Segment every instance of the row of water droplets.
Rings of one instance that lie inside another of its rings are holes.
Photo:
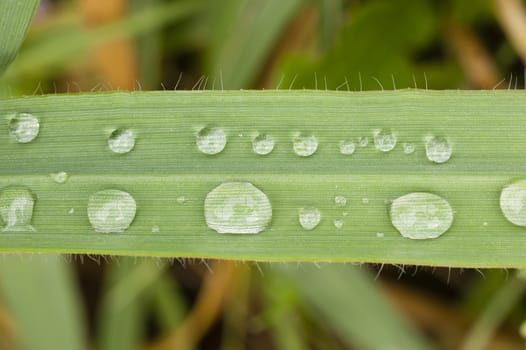
[[[266,194],[249,182],[227,182],[218,186],[208,193],[204,202],[205,216],[208,227],[220,233],[254,234],[265,230],[272,220],[272,207]],[[396,198],[390,205],[390,216],[393,226],[405,237],[415,239],[435,238],[446,232],[453,223],[453,209],[445,199],[435,194],[423,192],[415,192]],[[92,194],[89,198],[87,208],[88,218],[95,232],[124,232],[133,222],[136,212],[136,202],[131,194],[115,189],[107,189]],[[10,232],[35,230],[31,224],[35,202],[35,197],[28,188],[17,186],[4,188],[0,193],[0,216],[4,226],[1,230]],[[501,192],[500,207],[505,217],[511,222],[520,226],[526,226],[526,179],[509,185]],[[29,143],[38,136],[40,125],[38,118],[30,113],[18,113],[9,119],[9,133],[18,143]],[[223,150],[227,142],[227,135],[221,128],[205,127],[196,134],[196,144],[199,150],[206,154],[217,154]],[[425,146],[427,158],[436,163],[444,163],[451,157],[452,148],[447,139],[435,136],[427,138]],[[135,144],[135,133],[128,129],[115,129],[108,138],[108,148],[116,153],[123,154],[131,151]],[[306,157],[315,153],[318,147],[318,142],[315,136],[298,134],[293,140],[293,150],[297,155]],[[299,208],[299,223],[305,230],[314,230],[319,224],[322,217],[321,212],[314,206]],[[376,149],[383,152],[388,152],[394,149],[397,142],[396,135],[389,131],[379,130],[374,133],[374,144]],[[271,153],[276,142],[270,135],[260,134],[253,139],[253,149],[256,154],[265,155]],[[345,155],[353,154],[356,147],[353,141],[340,141],[340,152]],[[56,183],[65,183],[69,175],[64,172],[49,174]],[[335,196],[335,206],[342,207],[346,205],[346,198],[342,196]],[[404,153],[410,154],[414,152],[414,144],[403,144]],[[370,142],[366,136],[358,140],[358,146],[365,147]],[[338,229],[343,227],[343,220],[337,218],[333,223]],[[158,227],[151,230],[157,233]]]
[[[14,139],[21,143],[28,143],[32,141],[38,136],[40,125],[38,118],[30,113],[19,113],[11,117],[9,124],[9,132]],[[204,127],[196,134],[196,147],[204,154],[213,155],[222,152],[227,143],[227,136],[223,129],[216,127]],[[444,163],[452,156],[452,147],[446,138],[435,136],[426,137],[425,147],[427,159],[436,163]],[[131,129],[117,128],[110,134],[107,141],[109,149],[115,153],[122,154],[130,152],[135,146],[136,135]],[[298,133],[292,139],[292,147],[295,154],[304,157],[308,157],[314,154],[318,148],[318,141],[315,136]],[[374,147],[381,152],[391,152],[397,145],[397,135],[389,130],[376,130],[374,134]],[[269,155],[275,147],[275,139],[269,134],[260,134],[252,139],[252,147],[254,152],[259,155]],[[356,149],[356,144],[351,140],[342,140],[339,144],[340,153],[344,155],[352,155]],[[411,154],[416,150],[413,143],[403,143],[404,153]],[[366,147],[369,143],[369,137],[359,137],[357,146]]]
[[[208,155],[214,155],[223,151],[227,143],[227,136],[223,129],[216,127],[204,127],[197,133],[196,140],[196,145],[201,152]],[[452,154],[452,146],[446,138],[435,136],[428,136],[425,143],[426,155],[429,160],[436,163],[443,163],[449,160]],[[318,141],[315,136],[298,133],[292,138],[292,148],[295,154],[302,157],[308,157],[314,154],[318,148]],[[390,152],[396,147],[397,141],[396,134],[388,130],[378,130],[374,132],[374,145],[377,150],[383,152]],[[259,134],[252,140],[252,148],[255,153],[259,155],[267,155],[271,153],[275,146],[275,140],[271,135],[265,134]],[[352,155],[356,149],[356,145],[354,141],[350,140],[341,140],[339,143],[339,150],[342,155]],[[412,143],[403,143],[404,154],[413,154],[416,146]],[[369,137],[360,137],[358,140],[358,147],[366,147],[369,143]]]

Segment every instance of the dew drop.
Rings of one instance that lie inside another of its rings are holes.
[[[185,196],[178,196],[176,199],[177,203],[182,204],[186,203],[187,199]]]
[[[154,225],[151,229],[151,232],[154,233],[159,233],[160,231],[160,227],[158,225]]]
[[[344,223],[344,221],[340,219],[335,219],[333,222],[333,223],[335,227],[335,228],[340,229],[343,227]]]
[[[225,133],[222,129],[214,127],[206,127],[201,129],[196,136],[196,144],[198,148],[202,153],[210,155],[214,155],[220,153],[225,147],[227,142],[227,138]]]
[[[306,207],[304,207],[299,210],[299,220],[300,224],[304,229],[309,230],[313,230],[320,223],[321,219],[321,214],[320,212],[317,208],[310,206]]]
[[[347,201],[346,197],[345,197],[342,195],[338,195],[334,197],[334,202],[337,207],[344,207],[346,205]]]
[[[208,193],[205,199],[204,205],[205,217],[208,227],[220,233],[247,234],[256,234],[264,230],[270,224],[272,217],[272,208],[269,200],[266,194],[250,183],[246,182],[227,182],[218,186]]]
[[[452,154],[452,148],[446,138],[440,137],[433,137],[428,139],[425,146],[426,150],[426,155],[429,160],[436,163],[442,163],[447,162],[450,158]]]
[[[113,189],[109,189],[96,192],[90,196],[87,209],[89,221],[95,231],[103,233],[111,233],[124,232],[130,225],[134,219],[136,212],[136,203],[133,197],[129,193],[122,191]]]
[[[355,143],[351,141],[340,141],[339,146],[340,153],[344,155],[352,155],[355,151],[355,147],[356,149]]]
[[[380,130],[375,132],[374,136],[374,140],[375,148],[380,151],[384,152],[388,152],[394,149],[396,145],[397,140],[395,134],[388,130]]]
[[[71,215],[75,213],[75,209],[74,208],[71,208],[68,210],[68,214]]]
[[[254,152],[259,155],[267,155],[272,152],[273,149],[275,145],[275,142],[273,138],[269,135],[264,134],[260,134],[254,138],[252,143],[253,149]]]
[[[115,129],[111,134],[108,139],[108,145],[111,151],[115,152],[113,153],[124,154],[130,152],[134,148],[135,144],[135,139],[136,137],[134,132],[128,129]]]
[[[8,128],[10,134],[17,142],[22,143],[28,143],[34,140],[38,136],[40,126],[39,121],[37,117],[31,114],[27,113],[18,113],[10,119]]]
[[[378,238],[383,238],[384,237],[384,233],[382,232],[377,232],[376,235]]]
[[[502,212],[506,218],[508,220],[512,223],[519,226],[526,226],[526,180],[521,180],[506,186],[502,191],[500,197],[500,207]]]
[[[299,156],[306,157],[310,156],[316,152],[318,147],[318,142],[315,136],[310,135],[308,136],[300,134],[293,138],[293,149],[295,153]]]
[[[403,145],[403,149],[405,154],[410,154],[414,153],[415,149],[415,148],[414,144],[410,143],[404,143]]]
[[[367,197],[363,197],[362,199],[362,203],[364,204],[368,204],[369,203],[369,199]]]
[[[66,172],[62,171],[55,173],[51,173],[50,176],[54,182],[61,184],[65,183],[68,180],[69,176]]]
[[[0,193],[0,216],[3,222],[4,226],[1,231],[5,232],[35,231],[31,224],[35,199],[32,193],[27,188],[17,186],[3,189]]]
[[[404,237],[412,239],[427,239],[439,237],[449,229],[453,221],[453,211],[449,203],[443,198],[434,194],[423,192],[415,192],[399,197],[392,202],[390,209],[390,216],[392,224],[401,234]]]
[[[360,137],[358,140],[358,144],[360,147],[364,147],[368,146],[369,142],[369,138],[367,137]]]
[[[343,216],[345,217],[349,215],[349,213],[347,212],[343,212],[342,215]]]

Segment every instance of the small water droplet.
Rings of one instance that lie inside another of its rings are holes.
[[[321,214],[320,212],[317,208],[310,206],[306,207],[304,207],[299,210],[299,220],[300,224],[304,229],[309,230],[313,230],[320,223],[321,219]]]
[[[275,141],[274,140],[270,135],[265,134],[261,134],[259,135],[253,139],[252,146],[253,146],[253,150],[256,154],[263,155],[267,155],[272,152],[273,149],[275,145]]]
[[[184,204],[187,200],[188,199],[184,196],[178,196],[176,199],[177,203],[182,204]]]
[[[334,202],[337,207],[344,207],[346,205],[347,201],[346,197],[345,197],[342,195],[338,195],[334,197]]]
[[[340,219],[335,219],[333,222],[333,223],[335,227],[335,228],[340,229],[343,227],[344,223],[344,221]]]
[[[113,153],[124,154],[130,152],[134,148],[135,144],[135,139],[136,137],[134,132],[128,129],[115,129],[110,135],[108,139],[108,145],[111,151],[115,152]]]
[[[347,212],[343,212],[342,215],[343,216],[345,217],[349,215],[349,213]]]
[[[301,134],[294,137],[293,142],[293,149],[295,153],[299,156],[306,157],[310,156],[316,152],[318,147],[318,142],[315,136],[309,135],[301,135]]]
[[[68,180],[69,176],[66,172],[62,171],[55,173],[51,173],[50,176],[54,182],[55,181],[57,183],[62,184],[66,182]]]
[[[340,141],[339,146],[340,153],[344,155],[352,155],[355,151],[355,147],[356,149],[355,143],[352,141],[348,140],[346,141]]]
[[[34,195],[26,188],[17,186],[15,187],[10,187],[3,189],[0,193],[0,216],[3,222],[4,226],[2,230],[4,232],[31,231],[36,231],[31,225],[35,200]]]
[[[122,191],[113,189],[109,189],[96,192],[90,196],[87,209],[89,221],[95,231],[103,233],[112,233],[124,232],[130,225],[134,219],[136,212],[136,203],[133,197],[129,193]]]
[[[394,149],[396,145],[397,139],[396,140],[396,135],[389,130],[379,130],[374,133],[374,140],[375,148],[380,151],[384,152],[388,152]]]
[[[384,233],[382,232],[377,232],[376,235],[378,238],[383,238],[384,237]]]
[[[10,134],[17,142],[22,143],[28,143],[34,140],[38,136],[40,126],[39,121],[37,117],[31,114],[27,113],[18,113],[10,119],[8,128]]]
[[[208,227],[220,233],[247,234],[256,234],[264,230],[270,224],[272,217],[272,208],[269,200],[266,194],[250,183],[246,182],[227,182],[218,186],[207,194],[204,205],[206,222]]]
[[[369,142],[369,138],[367,137],[359,137],[358,141],[358,145],[361,147],[365,147],[368,146]]]
[[[156,225],[155,225],[151,228],[151,232],[154,233],[159,233],[160,231],[160,227]]]
[[[488,222],[483,222],[483,226],[488,226]]]
[[[227,141],[227,137],[225,133],[221,128],[211,127],[205,127],[200,130],[196,136],[196,144],[198,148],[202,153],[210,155],[214,155],[220,153],[225,148]]]
[[[434,194],[423,192],[415,192],[400,197],[394,200],[390,209],[390,215],[392,224],[401,234],[404,237],[412,239],[427,239],[439,237],[449,229],[453,221],[453,210],[447,201],[443,198]]]
[[[69,215],[71,215],[75,213],[75,209],[74,208],[70,208],[68,212]]]
[[[500,208],[507,220],[516,225],[521,226],[526,226],[526,180],[521,180],[507,185],[502,191],[500,197]]]
[[[362,203],[364,204],[368,204],[369,203],[369,199],[367,197],[363,197],[362,199]]]
[[[410,154],[414,153],[415,149],[415,148],[414,144],[410,143],[404,143],[403,145],[403,149],[405,154]]]
[[[447,162],[450,158],[452,154],[452,148],[449,142],[445,138],[441,137],[432,137],[427,140],[425,147],[426,149],[426,155],[429,160],[436,163],[442,163]]]

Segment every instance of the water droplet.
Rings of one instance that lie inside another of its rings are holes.
[[[507,220],[516,225],[521,226],[526,226],[526,180],[521,180],[506,186],[502,191],[500,197],[500,207]]]
[[[341,229],[343,227],[344,223],[344,221],[340,219],[335,219],[333,222],[334,226],[338,229]]]
[[[108,139],[108,145],[111,151],[115,152],[113,153],[124,154],[130,152],[134,148],[135,144],[135,139],[136,137],[134,132],[128,129],[115,129],[111,134]]]
[[[202,153],[210,155],[214,155],[220,153],[225,148],[227,141],[227,137],[225,133],[222,129],[213,127],[206,127],[201,129],[196,136],[196,144],[198,148]]]
[[[27,188],[18,186],[16,187],[10,187],[3,189],[0,193],[0,216],[3,222],[4,226],[2,230],[4,232],[31,231],[35,231],[31,224],[35,199],[32,193]]]
[[[151,232],[154,233],[159,233],[160,231],[160,227],[156,225],[155,225],[151,228]]]
[[[347,201],[346,197],[345,197],[342,195],[338,195],[334,197],[334,202],[337,207],[344,207],[346,205]]]
[[[376,235],[378,238],[383,238],[384,237],[384,233],[382,232],[377,232]]]
[[[400,197],[394,200],[390,209],[390,215],[392,224],[401,234],[404,237],[412,239],[427,239],[439,237],[449,229],[453,221],[453,210],[447,201],[443,198],[434,194],[422,192],[415,192]]]
[[[316,152],[318,147],[318,142],[316,138],[312,135],[308,136],[304,135],[297,135],[293,140],[293,149],[295,153],[299,156],[306,157],[310,156]]]
[[[27,113],[18,113],[10,119],[8,128],[10,134],[17,142],[22,143],[28,143],[34,140],[38,136],[40,126],[39,121],[37,117],[31,114]]]
[[[361,147],[365,147],[367,146],[369,142],[369,138],[367,137],[360,137],[358,141],[359,146]]]
[[[446,138],[440,137],[433,137],[428,139],[425,146],[426,150],[426,155],[429,160],[436,163],[443,163],[449,160],[452,154],[452,148]]]
[[[380,151],[384,152],[388,152],[394,149],[396,145],[397,140],[395,134],[388,130],[380,130],[375,132],[374,136],[374,140],[375,148]]]
[[[345,217],[349,215],[349,213],[347,212],[343,212],[342,215],[343,216]]]
[[[410,154],[414,153],[415,149],[415,148],[414,144],[410,143],[404,143],[403,145],[403,149],[405,154]]]
[[[50,176],[54,182],[55,181],[57,183],[62,184],[66,182],[69,177],[69,176],[66,172],[62,171],[55,173],[51,173]]]
[[[180,204],[184,204],[187,200],[185,196],[178,196],[176,200],[178,204],[179,203]]]
[[[119,190],[109,189],[96,192],[90,196],[87,209],[89,221],[95,231],[105,233],[116,232],[123,232],[131,225],[136,213],[136,203],[133,197],[129,193]]]
[[[320,223],[321,219],[321,214],[320,212],[317,208],[310,206],[302,208],[299,211],[299,220],[300,224],[303,228],[307,230],[311,230],[313,229]]]
[[[270,224],[272,217],[272,208],[269,200],[266,194],[250,183],[246,182],[227,182],[218,186],[207,194],[204,205],[206,222],[208,227],[220,233],[249,234],[256,234],[264,230]]]
[[[266,155],[272,152],[273,149],[275,145],[275,142],[273,138],[269,135],[263,134],[259,135],[253,139],[252,145],[253,147],[253,151],[257,154],[262,155]]]
[[[70,208],[68,212],[69,215],[71,215],[75,213],[75,209],[74,208]]]
[[[356,149],[355,143],[351,141],[340,141],[339,147],[340,151],[341,154],[346,155],[352,155],[355,151],[355,147]]]
[[[367,197],[363,197],[362,199],[362,203],[364,204],[368,204],[369,203],[369,199]]]
[[[482,226],[483,225],[484,226],[488,226],[488,222],[483,222]]]

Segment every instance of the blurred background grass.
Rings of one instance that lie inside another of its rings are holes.
[[[122,257],[26,255],[3,255],[0,260],[0,349],[14,349],[260,349],[522,349],[526,305],[523,298],[526,284],[521,272],[504,270],[466,270],[409,266],[305,264],[291,265],[179,259],[163,260]],[[525,88],[526,36],[526,2],[519,0],[221,0],[41,0],[30,32],[18,56],[0,81],[0,96],[106,90],[209,89],[307,89],[372,90],[414,87],[434,89],[521,89]]]

